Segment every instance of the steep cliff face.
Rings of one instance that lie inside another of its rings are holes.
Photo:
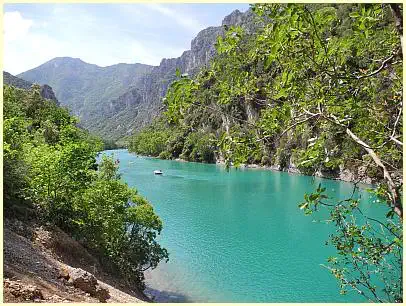
[[[33,84],[33,83],[27,81],[12,75],[11,74],[7,72],[3,72],[3,83],[5,84],[24,89],[30,89]],[[52,88],[49,85],[45,84],[41,86],[41,96],[46,99],[49,99],[55,101],[59,106],[59,103]]]
[[[227,26],[239,25],[249,30],[255,26],[253,14],[250,10],[244,13],[237,10],[224,18],[221,26],[207,28],[199,32],[195,38],[191,41],[191,49],[186,51],[178,58],[163,59],[158,67],[153,67],[151,72],[143,76],[137,85],[142,101],[137,101],[137,103],[126,103],[127,107],[124,109],[120,108],[120,113],[111,113],[110,116],[104,119],[104,124],[110,126],[109,130],[114,132],[109,132],[101,133],[103,137],[115,139],[121,138],[131,134],[149,124],[163,109],[162,99],[166,94],[168,87],[175,78],[176,69],[179,69],[181,73],[186,73],[193,75],[202,67],[208,64],[210,60],[216,53],[215,45],[218,36],[224,34]],[[118,130],[115,122],[119,122],[121,127]],[[120,103],[120,98],[112,103]],[[123,120],[125,118],[130,120]],[[138,96],[134,98],[138,99]]]
[[[143,99],[139,89],[135,88],[133,88],[116,99],[111,101],[108,108],[107,112],[114,114],[124,110],[127,108],[134,107],[139,104],[142,103]]]

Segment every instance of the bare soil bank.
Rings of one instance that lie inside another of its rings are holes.
[[[110,297],[106,302],[121,303],[134,303],[147,302],[148,298],[142,293],[132,288],[122,280],[106,273],[96,258],[91,255],[85,248],[57,227],[38,227],[34,223],[24,222],[14,219],[4,219],[4,244],[3,249],[4,253],[3,270],[4,274],[3,285],[3,302],[99,302],[99,299],[76,287],[61,276],[64,272],[76,268],[80,268],[94,275],[97,279],[98,285],[108,290]]]

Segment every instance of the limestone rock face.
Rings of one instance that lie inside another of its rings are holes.
[[[242,26],[244,27],[249,25],[253,20],[253,12],[250,10],[246,11],[248,12],[243,13],[238,10],[235,10],[230,14],[226,16],[223,20],[222,25],[231,26],[233,25],[238,26]]]
[[[106,113],[115,114],[119,113],[119,112],[124,110],[127,108],[131,108],[136,106],[141,103],[142,103],[143,99],[143,98],[138,88],[133,88],[120,96],[116,99],[111,101],[109,105],[109,107],[106,111]]]

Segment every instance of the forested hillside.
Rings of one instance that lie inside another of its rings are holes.
[[[143,273],[146,269],[156,267],[159,261],[168,259],[168,252],[158,244],[155,239],[162,229],[162,222],[155,213],[150,203],[121,180],[118,171],[118,165],[110,158],[103,156],[97,164],[96,157],[103,148],[101,140],[77,127],[77,119],[69,114],[68,110],[60,107],[54,101],[42,98],[40,85],[35,85],[28,90],[5,85],[3,89],[4,112],[3,133],[3,167],[4,183],[3,187],[4,211],[5,218],[16,218],[25,221],[30,220],[39,225],[54,225],[59,227],[83,244],[93,255],[97,257],[110,272],[143,289]]]
[[[7,85],[16,86],[14,87],[25,89],[29,89],[32,85],[32,83],[14,76],[7,72],[3,72],[3,83]]]

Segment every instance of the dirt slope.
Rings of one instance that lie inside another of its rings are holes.
[[[73,286],[61,277],[61,271],[66,271],[72,268],[80,268],[94,275],[97,279],[99,285],[109,290],[110,297],[107,302],[123,303],[127,302],[136,303],[149,301],[142,293],[132,289],[126,283],[104,272],[100,263],[77,242],[70,238],[66,233],[55,227],[49,228],[40,227],[16,220],[4,219],[4,244],[3,271],[4,275],[3,286],[3,302],[23,302],[27,301],[48,302],[100,302],[89,294]]]

